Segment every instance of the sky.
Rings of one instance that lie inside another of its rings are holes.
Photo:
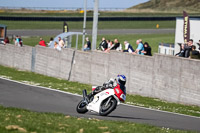
[[[0,7],[36,7],[51,7],[55,8],[59,7],[66,8],[83,8],[84,4],[84,0],[0,0]],[[138,4],[141,3],[149,1],[150,0],[99,0],[99,8],[128,8]],[[89,8],[93,8],[94,2],[94,0],[87,0],[87,7]]]

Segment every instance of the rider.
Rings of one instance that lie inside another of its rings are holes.
[[[126,89],[125,85],[126,83],[126,79],[125,75],[118,75],[117,77],[113,79],[114,78],[112,78],[103,84],[103,86],[100,86],[96,87],[96,89],[91,92],[88,96],[88,100],[89,99],[96,94],[106,89],[111,88],[112,88],[112,89],[116,87],[118,83],[120,86],[120,88],[124,93],[126,96]]]

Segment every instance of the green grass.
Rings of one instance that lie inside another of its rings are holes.
[[[0,132],[3,133],[7,133],[14,132],[12,133],[20,132],[41,133],[67,133],[104,133],[124,133],[128,132],[147,133],[145,132],[152,133],[189,133],[193,131],[187,131],[175,130],[167,128],[161,128],[144,124],[139,124],[128,122],[108,121],[96,119],[84,118],[79,118],[68,116],[62,115],[64,114],[48,113],[41,113],[33,112],[21,109],[12,108],[8,108],[0,106],[0,115],[1,113],[0,122],[1,122],[0,127]]]
[[[0,76],[8,78],[29,84],[37,85],[46,87],[65,91],[78,94],[82,94],[82,90],[85,89],[89,92],[91,92],[91,89],[92,85],[84,84],[76,82],[72,82],[65,80],[55,78],[42,75],[30,72],[20,71],[17,70],[12,68],[1,66],[0,67]],[[171,103],[157,99],[148,97],[144,97],[136,95],[127,95],[127,98],[126,103],[129,104],[144,107],[156,109],[161,110],[178,113],[194,116],[196,116],[200,117],[200,107],[196,106],[190,106],[181,104]]]
[[[98,46],[100,42],[102,37],[106,37],[106,39],[115,40],[113,39],[118,38],[121,44],[126,40],[132,45],[135,50],[137,46],[135,42],[136,42],[137,39],[143,39],[143,42],[148,42],[152,48],[152,53],[157,53],[158,51],[158,47],[159,43],[174,43],[175,39],[175,35],[173,34],[129,34],[125,35],[98,35],[97,43],[97,47]],[[41,37],[25,37],[27,38],[22,38],[25,45],[34,46],[39,43],[39,38]],[[79,36],[78,49],[81,49],[82,45],[82,36]],[[51,36],[42,36],[43,39],[48,43]],[[75,37],[74,35],[72,42],[72,47],[75,47]],[[90,35],[89,38],[92,38]]]
[[[160,26],[160,28],[175,28],[175,26],[176,22],[174,21],[99,21],[98,24],[98,28],[101,29],[156,29],[156,25],[159,24]],[[8,30],[15,29],[62,29],[63,23],[62,21],[12,21],[0,20],[0,24],[8,25],[7,26]],[[81,21],[73,22],[75,21],[67,21],[67,22],[69,26],[69,30],[74,29],[82,29],[83,27],[83,22]],[[88,21],[86,24],[86,29],[92,29],[93,24],[92,21]]]

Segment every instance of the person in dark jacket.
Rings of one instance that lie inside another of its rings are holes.
[[[145,54],[143,55],[152,56],[151,52],[151,48],[148,43],[149,42],[145,42],[144,45],[144,51],[141,52]]]
[[[176,56],[181,57],[185,57],[185,49],[184,51],[185,44],[183,42],[181,45],[180,52],[175,55]]]
[[[99,49],[103,51],[105,51],[108,47],[108,45],[106,41],[105,37],[103,37],[101,43],[99,45]]]
[[[192,45],[192,50],[190,52],[190,58],[193,59],[200,59],[200,55],[199,51],[196,50],[196,46],[194,45]]]
[[[190,55],[190,51],[192,50],[193,40],[191,38],[188,43],[184,48],[185,54],[185,58],[188,58]]]

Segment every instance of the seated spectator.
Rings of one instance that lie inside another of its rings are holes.
[[[185,51],[184,50],[185,44],[183,43],[182,42],[180,52],[175,55],[176,56],[181,57],[185,57]]]
[[[61,38],[61,37],[58,38],[59,42],[59,46],[62,48],[64,48],[64,42]]]
[[[9,39],[10,38],[6,37],[3,42],[4,46],[5,45],[9,43]]]
[[[51,37],[49,42],[48,45],[49,47],[50,45],[53,41],[53,37]]]
[[[86,51],[91,50],[91,43],[88,36],[87,38],[86,36],[86,44],[84,45],[84,49],[82,50]]]
[[[145,42],[144,45],[144,51],[141,52],[145,54],[143,55],[152,56],[151,52],[151,48],[147,42]]]
[[[108,48],[110,48],[110,40],[106,40],[107,44],[108,44]]]
[[[99,48],[98,49],[102,50],[100,51],[105,51],[108,47],[108,45],[106,41],[105,37],[103,37],[101,43],[99,44]]]
[[[125,52],[133,53],[135,51],[132,47],[128,42],[129,41],[124,41],[125,48],[126,49],[122,51]]]
[[[104,51],[107,53],[109,53],[111,49],[114,45],[114,42],[112,41],[108,42],[110,43],[110,48],[109,46],[107,50]]]
[[[142,43],[141,44],[141,40],[137,40],[136,43],[138,46],[136,50],[136,53],[142,55],[143,55],[145,54],[141,52],[144,51],[144,47]]]
[[[115,44],[109,49],[114,50],[121,51],[122,49],[122,45],[119,43],[118,39],[115,39],[114,42]]]
[[[200,54],[199,51],[196,50],[196,46],[194,45],[192,45],[191,49],[192,49],[190,53],[190,58],[194,59],[200,59],[199,56],[200,58]]]
[[[42,39],[44,38],[40,38],[39,45],[42,46],[46,47],[46,44],[44,40]]]
[[[57,42],[55,40],[54,45],[54,49],[55,49],[59,51],[61,51],[61,48]]]

